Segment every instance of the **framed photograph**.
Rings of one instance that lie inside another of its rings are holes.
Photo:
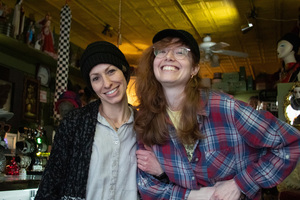
[[[5,81],[0,79],[0,109],[2,109],[9,112],[11,111],[11,107],[12,91],[12,83],[10,82]]]
[[[30,77],[25,77],[24,81],[23,98],[23,118],[27,120],[38,121],[39,113],[39,107],[40,87],[40,82],[36,79],[34,79]]]
[[[49,86],[50,78],[51,80],[51,75],[49,67],[48,67],[44,65],[39,65],[37,71],[37,79],[40,80],[40,84],[43,86],[47,87]]]
[[[16,149],[16,145],[17,139],[16,141],[17,137],[17,134],[13,133],[6,133],[6,136],[5,136],[7,143],[9,149]]]

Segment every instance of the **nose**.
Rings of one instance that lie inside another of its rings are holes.
[[[103,76],[103,85],[106,89],[107,88],[111,87],[112,83],[109,77],[107,76]]]
[[[169,50],[166,56],[166,59],[170,60],[174,60],[175,59],[173,50]]]

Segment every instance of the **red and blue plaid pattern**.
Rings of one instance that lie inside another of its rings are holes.
[[[198,141],[195,145],[195,150],[193,155],[193,159],[189,162],[184,146],[176,140],[176,131],[170,121],[169,130],[170,140],[164,145],[154,145],[153,149],[163,169],[170,179],[170,184],[161,183],[152,176],[140,170],[137,177],[139,190],[144,200],[157,199],[168,199],[177,200],[186,199],[191,190],[197,190],[205,186],[213,186],[216,182],[225,180],[234,179],[244,194],[250,199],[259,199],[260,193],[260,188],[268,188],[273,187],[280,183],[283,179],[289,175],[295,166],[300,156],[300,134],[298,130],[275,117],[271,113],[264,111],[257,111],[243,102],[233,99],[230,95],[214,92],[210,92],[208,101],[203,112],[198,114],[199,130],[205,135],[205,139]],[[144,149],[143,145],[139,143],[139,149]],[[203,96],[202,102],[205,102],[205,97]]]

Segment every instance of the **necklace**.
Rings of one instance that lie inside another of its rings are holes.
[[[130,116],[130,112],[129,114],[122,122],[121,120],[121,124],[118,128],[118,126],[116,126],[116,125],[112,119],[107,116],[103,110],[102,105],[100,108],[100,112],[104,115],[105,119],[107,119],[109,123],[109,124],[113,126],[114,130],[118,131],[119,127],[124,124],[129,118]]]

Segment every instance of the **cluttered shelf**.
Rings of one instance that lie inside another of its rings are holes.
[[[31,63],[36,65],[41,64],[48,66],[50,68],[52,72],[56,72],[57,64],[57,60],[45,53],[23,42],[3,34],[0,34],[0,52],[4,54],[13,56],[13,57],[26,62]],[[69,67],[69,73],[72,75],[80,77],[80,73],[78,68],[73,67]],[[22,71],[26,69],[21,66],[20,65],[18,69]]]

